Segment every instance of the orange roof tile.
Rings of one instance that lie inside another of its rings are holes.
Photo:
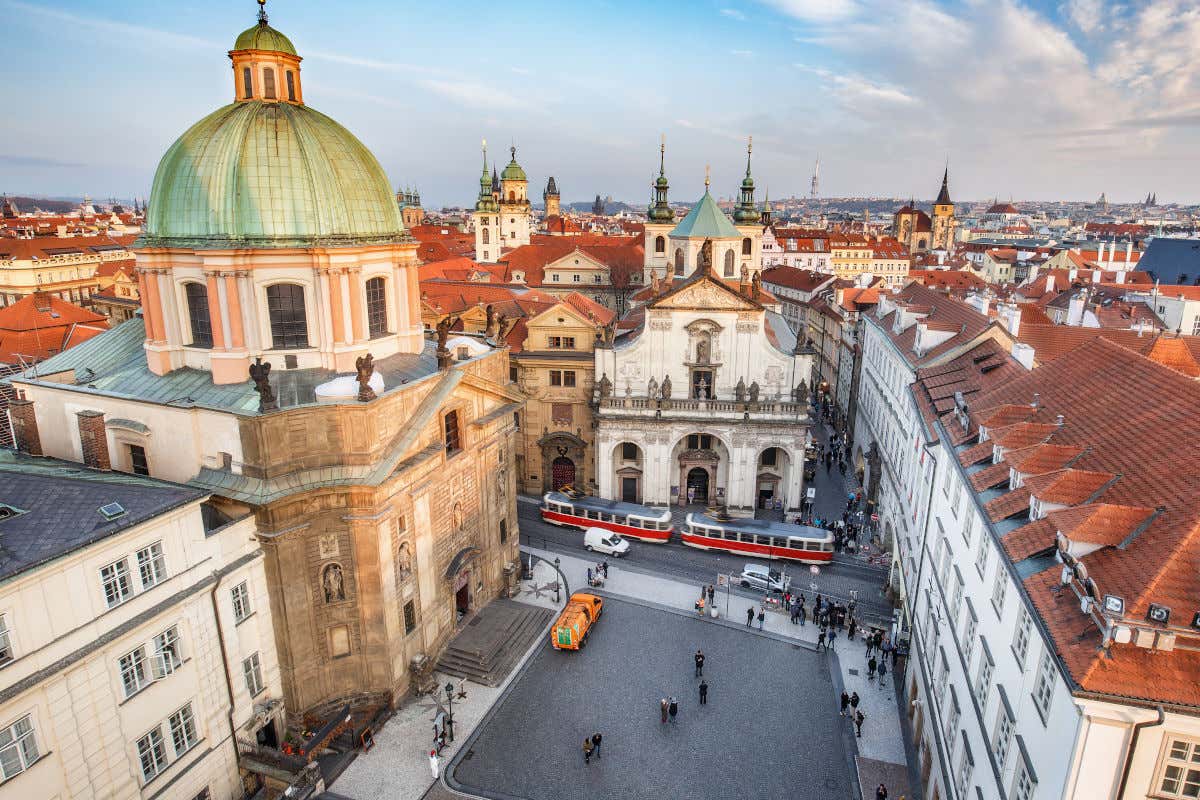
[[[1028,510],[1030,494],[1029,489],[1023,486],[993,499],[985,504],[984,508],[993,522],[998,522]]]
[[[1024,485],[1029,488],[1032,495],[1041,501],[1072,506],[1088,501],[1104,487],[1117,478],[1113,473],[1071,469],[1064,469],[1025,478]]]
[[[1118,546],[1156,512],[1153,508],[1102,503],[1094,503],[1050,512],[1046,516],[1064,536],[1073,541],[1109,546]]]

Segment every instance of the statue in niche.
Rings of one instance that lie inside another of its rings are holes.
[[[400,580],[405,580],[412,575],[412,556],[410,544],[407,542],[402,542],[398,549],[396,559],[396,569]]]
[[[705,364],[709,363],[709,343],[706,338],[702,338],[696,345],[696,361],[700,364]]]
[[[607,398],[611,396],[613,388],[612,382],[608,377],[605,372],[598,383],[599,395],[602,398]]]
[[[609,323],[601,328],[599,332],[599,336],[602,346],[609,348],[613,346],[615,339],[615,323]]]
[[[712,262],[712,240],[706,239],[702,245],[699,253],[698,264],[698,272],[705,273],[711,272]]]
[[[451,328],[457,321],[457,317],[446,316],[436,324],[437,344],[439,350],[445,350]]]
[[[493,306],[489,303],[485,308],[485,337],[490,338],[494,338],[496,333],[496,318]]]
[[[453,507],[452,512],[452,517],[453,529],[456,531],[461,531],[465,526],[465,520],[461,502],[456,502]]]
[[[709,399],[709,386],[707,381],[705,378],[701,377],[697,383],[696,390],[696,398],[699,399],[705,400]]]
[[[760,388],[756,380],[750,384],[749,390],[750,403],[757,403],[759,399]]]
[[[322,578],[322,585],[326,604],[346,600],[343,572],[340,564],[334,563],[326,566],[323,571]]]

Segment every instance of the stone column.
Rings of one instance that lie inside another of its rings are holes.
[[[83,463],[89,467],[105,470],[111,470],[111,462],[109,453],[103,413],[98,411],[84,410],[77,413]]]
[[[9,402],[9,411],[18,451],[32,455],[42,455],[41,443],[33,401],[26,399],[14,399]]]
[[[367,337],[365,325],[365,312],[364,308],[365,300],[361,269],[357,268],[348,269],[349,287],[349,300],[352,329],[352,341],[356,343],[366,341]]]
[[[331,269],[326,272],[330,291],[330,315],[332,327],[334,345],[346,343],[345,328],[343,312],[344,310],[342,296],[342,278],[340,270]]]
[[[231,341],[227,345],[232,349],[238,350],[245,348],[244,326],[239,293],[239,273],[227,271],[224,275],[224,280],[228,310],[228,317],[231,334]]]
[[[218,283],[218,275],[209,271],[206,275],[206,288],[211,330],[214,350],[226,350],[226,345],[224,331],[223,318]]]
[[[147,327],[148,339],[153,342],[162,342],[165,338],[160,295],[157,274],[157,270],[139,271],[139,277],[145,291],[141,300],[147,321]]]

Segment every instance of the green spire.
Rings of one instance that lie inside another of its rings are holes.
[[[492,177],[488,174],[486,138],[482,142],[482,158],[483,162],[480,182],[480,191],[475,207],[477,211],[497,212],[498,208],[492,193]]]
[[[668,202],[668,191],[669,185],[665,173],[665,133],[660,140],[660,172],[652,187],[652,204],[648,209],[647,217],[652,222],[664,223],[673,222],[675,218],[674,213]]]
[[[734,221],[739,224],[748,224],[757,223],[760,219],[760,213],[754,202],[754,190],[755,186],[751,171],[752,136],[748,141],[747,154],[747,164],[745,177],[742,182],[737,206],[733,214]]]

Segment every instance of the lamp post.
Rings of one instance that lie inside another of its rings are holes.
[[[454,728],[453,705],[453,684],[449,682],[444,687],[447,699],[448,705],[447,733],[450,741],[454,743]]]
[[[554,563],[556,570],[556,579],[555,584],[556,598],[555,602],[557,604],[561,602],[561,583],[560,558],[556,556]]]

